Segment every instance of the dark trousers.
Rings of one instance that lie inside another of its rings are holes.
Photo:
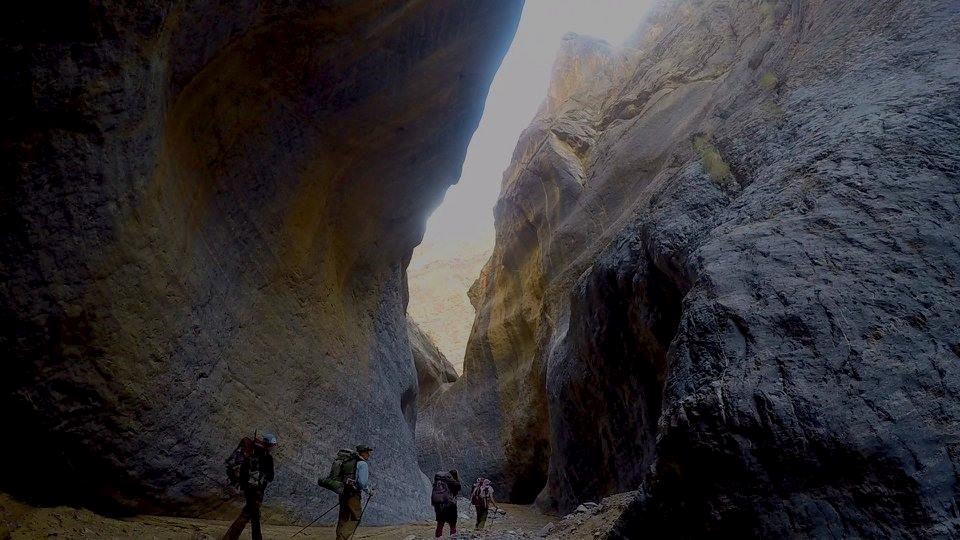
[[[340,505],[336,533],[336,540],[347,540],[351,538],[355,532],[359,524],[361,509],[361,503],[360,494],[340,495]]]
[[[477,516],[476,529],[483,529],[485,526],[489,511],[489,507],[476,506],[476,512]]]
[[[260,518],[260,509],[263,498],[263,491],[255,488],[249,488],[244,491],[246,503],[240,514],[232,524],[224,536],[222,540],[237,540],[249,521],[251,525],[252,535],[253,540],[263,540],[261,529]]]
[[[445,524],[449,524],[450,528],[450,534],[454,536],[457,532],[457,520],[458,516],[456,502],[443,505],[434,505],[437,525],[435,533],[435,537],[438,538],[443,535],[443,529]]]

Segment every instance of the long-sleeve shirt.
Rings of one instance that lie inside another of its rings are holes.
[[[356,471],[356,482],[359,489],[370,494],[369,477],[369,467],[367,462],[361,459],[357,462]]]

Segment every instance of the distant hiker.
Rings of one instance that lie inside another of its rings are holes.
[[[253,540],[262,540],[260,520],[260,511],[266,486],[274,480],[274,460],[270,453],[277,443],[277,438],[273,434],[265,433],[258,437],[244,437],[231,455],[226,461],[228,478],[233,486],[241,490],[245,497],[245,505],[222,539],[226,540],[237,540],[249,521],[251,524]]]
[[[482,530],[485,526],[489,511],[491,505],[496,506],[496,502],[493,495],[493,489],[490,480],[480,477],[476,481],[473,485],[471,496],[471,503],[476,509],[477,520],[476,525],[476,530]]]
[[[328,476],[317,481],[321,486],[339,493],[339,510],[336,534],[336,540],[348,540],[353,536],[359,524],[363,511],[361,504],[361,493],[367,492],[368,498],[374,494],[369,483],[369,468],[368,461],[373,448],[366,445],[358,445],[355,452],[348,450],[340,450]]]
[[[451,470],[445,473],[441,472],[436,473],[431,498],[431,502],[435,510],[437,524],[435,534],[436,538],[442,537],[444,524],[449,524],[450,534],[454,535],[458,532],[456,527],[458,515],[456,498],[462,488],[457,470]]]

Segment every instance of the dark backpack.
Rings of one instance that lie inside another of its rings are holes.
[[[487,506],[486,502],[480,494],[480,492],[483,484],[481,484],[474,487],[471,493],[471,505],[483,508]]]
[[[249,461],[253,454],[254,448],[254,440],[248,437],[243,437],[235,449],[225,461],[226,465],[226,474],[231,486],[239,486],[241,482],[241,472],[245,463]]]
[[[359,461],[359,456],[356,452],[342,448],[337,454],[326,477],[321,477],[318,481],[318,485],[335,492],[338,494],[343,494],[345,490],[350,490],[354,486],[357,462]]]
[[[449,476],[439,473],[435,475],[434,480],[433,488],[431,496],[431,504],[436,505],[446,505],[452,502],[452,495],[448,483]]]
[[[485,483],[483,478],[479,478],[475,483],[470,495],[471,504],[479,508],[488,508],[490,504],[490,496],[492,496],[492,488],[485,490]]]

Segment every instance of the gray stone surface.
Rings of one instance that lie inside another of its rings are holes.
[[[458,378],[456,370],[439,349],[430,337],[408,316],[409,338],[414,365],[418,376],[418,401],[428,400],[432,395],[443,386],[454,382]]]
[[[422,463],[447,441],[475,436],[490,449],[460,469],[490,469],[517,499],[543,487],[538,502],[563,513],[610,493],[643,488],[617,525],[619,537],[715,535],[881,537],[958,535],[960,440],[960,111],[960,4],[951,1],[743,2],[662,2],[624,50],[605,52],[603,44],[584,42],[564,48],[583,61],[561,56],[548,101],[518,143],[497,208],[497,247],[472,292],[478,312],[462,378],[444,394],[455,403],[467,392],[489,396],[483,416],[441,404],[445,426],[460,426],[432,444],[433,432],[418,428]]]
[[[180,2],[70,2],[52,9],[39,2],[7,5],[0,35],[4,128],[0,144],[4,181],[0,205],[0,354],[0,407],[17,443],[0,445],[0,460],[12,466],[0,478],[0,489],[31,501],[85,504],[100,510],[210,516],[232,514],[238,506],[222,498],[223,460],[241,437],[263,428],[279,434],[278,479],[267,494],[268,514],[281,520],[312,516],[334,499],[314,484],[337,448],[363,441],[374,446],[373,477],[379,491],[363,520],[374,523],[424,517],[427,486],[416,464],[413,425],[418,384],[407,335],[404,268],[423,231],[425,215],[456,177],[491,80],[519,19],[520,1],[368,2],[346,0],[230,3],[195,0]]]

